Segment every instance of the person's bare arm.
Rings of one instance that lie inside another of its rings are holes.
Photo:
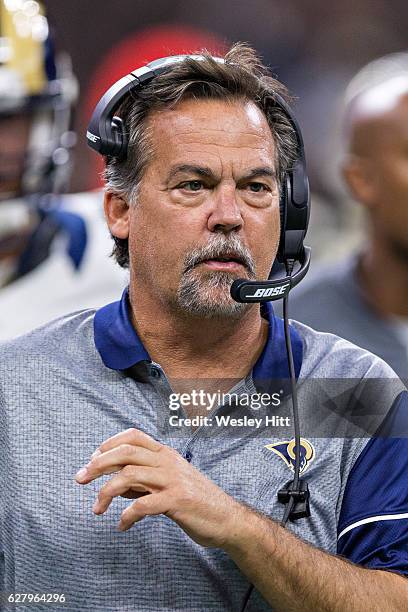
[[[330,555],[304,542],[272,520],[247,508],[247,514],[243,513],[241,527],[237,526],[223,548],[273,608],[278,611],[293,612],[301,610],[306,612],[360,612],[367,610],[371,612],[397,612],[408,609],[408,580],[404,577],[391,572],[364,568],[337,556]]]
[[[82,474],[75,476],[80,484],[86,484],[102,475],[117,472],[101,489],[93,509],[96,514],[105,513],[115,496],[139,498],[123,511],[119,528],[125,531],[148,515],[164,514],[173,520],[195,541],[204,546],[223,548],[276,611],[288,612],[301,610],[305,612],[359,612],[367,609],[371,612],[398,612],[408,609],[408,580],[401,576],[385,571],[366,569],[326,553],[299,539],[275,522],[235,500],[172,449],[134,428],[115,435],[102,444]]]

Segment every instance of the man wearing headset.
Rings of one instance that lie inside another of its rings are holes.
[[[295,203],[300,191],[295,171],[302,143],[277,96],[286,96],[285,87],[269,76],[251,48],[236,44],[221,62],[208,55],[174,61],[152,79],[152,66],[138,71],[139,87],[120,100],[109,150],[119,151],[107,156],[105,210],[119,264],[130,267],[130,286],[120,300],[101,309],[77,312],[3,346],[0,385],[2,469],[1,515],[4,591],[63,593],[69,610],[297,610],[402,610],[408,603],[407,516],[405,438],[390,438],[406,409],[407,393],[383,361],[339,338],[318,333],[293,321],[290,327],[294,371],[298,380],[303,438],[296,449],[292,431],[270,425],[258,431],[254,423],[226,431],[214,425],[216,417],[254,416],[240,401],[257,390],[257,381],[278,382],[279,418],[291,400],[284,383],[288,369],[282,321],[276,318],[268,300],[260,306],[232,300],[230,291],[233,280],[267,279],[278,248],[280,233],[279,191],[289,175]],[[365,393],[370,381],[383,380],[370,400],[381,405],[373,418],[383,437],[323,435],[305,428],[316,416],[318,395],[311,396],[307,380],[355,378],[356,397],[346,387],[336,406],[350,410],[352,398],[364,410],[368,405]],[[300,518],[286,530],[279,523],[288,504],[283,490],[296,465],[311,485],[310,510],[303,490],[291,497]],[[213,425],[169,427],[169,394],[179,397],[178,418],[213,416]],[[210,412],[187,392],[198,388],[208,395],[235,391],[237,403],[216,402]],[[90,131],[88,137],[93,143],[110,138]],[[113,87],[117,92],[133,80],[129,77]],[[97,111],[111,102],[112,91]],[[129,131],[127,151],[120,150]],[[266,290],[258,282],[257,297]]]

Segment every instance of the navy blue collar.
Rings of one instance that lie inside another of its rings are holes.
[[[150,357],[137,334],[131,322],[128,288],[123,293],[120,301],[114,302],[103,307],[96,312],[94,320],[94,332],[95,344],[104,364],[110,369],[119,370],[126,370],[142,361],[151,361]],[[268,337],[264,348],[253,369],[252,374],[254,381],[258,380],[285,379],[289,378],[289,374],[284,333],[283,320],[275,316],[271,302],[266,302],[261,307],[261,314],[269,323]],[[298,378],[302,363],[303,351],[302,341],[297,331],[290,325],[290,331],[296,378]]]
[[[151,361],[150,357],[138,336],[130,320],[130,306],[128,294],[128,287],[122,293],[121,300],[109,304],[96,311],[94,322],[94,335],[96,347],[104,363],[108,368],[116,370],[126,370],[139,362],[144,360]]]

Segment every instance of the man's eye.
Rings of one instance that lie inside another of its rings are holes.
[[[196,180],[191,180],[193,181],[188,181],[184,182],[179,185],[179,188],[184,189],[188,191],[200,191],[203,186],[203,185],[202,181]]]
[[[252,182],[248,184],[249,189],[251,192],[258,193],[266,191],[270,191],[269,190],[268,186],[262,183],[256,182]]]

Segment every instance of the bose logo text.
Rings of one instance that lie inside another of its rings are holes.
[[[95,141],[100,140],[100,137],[99,137],[88,131],[87,131],[86,135],[88,139],[92,141],[93,142],[97,142]]]
[[[266,288],[266,289],[261,288],[257,289],[255,293],[251,295],[246,296],[249,297],[260,297],[275,296],[284,294],[289,285],[287,284],[279,287]]]

